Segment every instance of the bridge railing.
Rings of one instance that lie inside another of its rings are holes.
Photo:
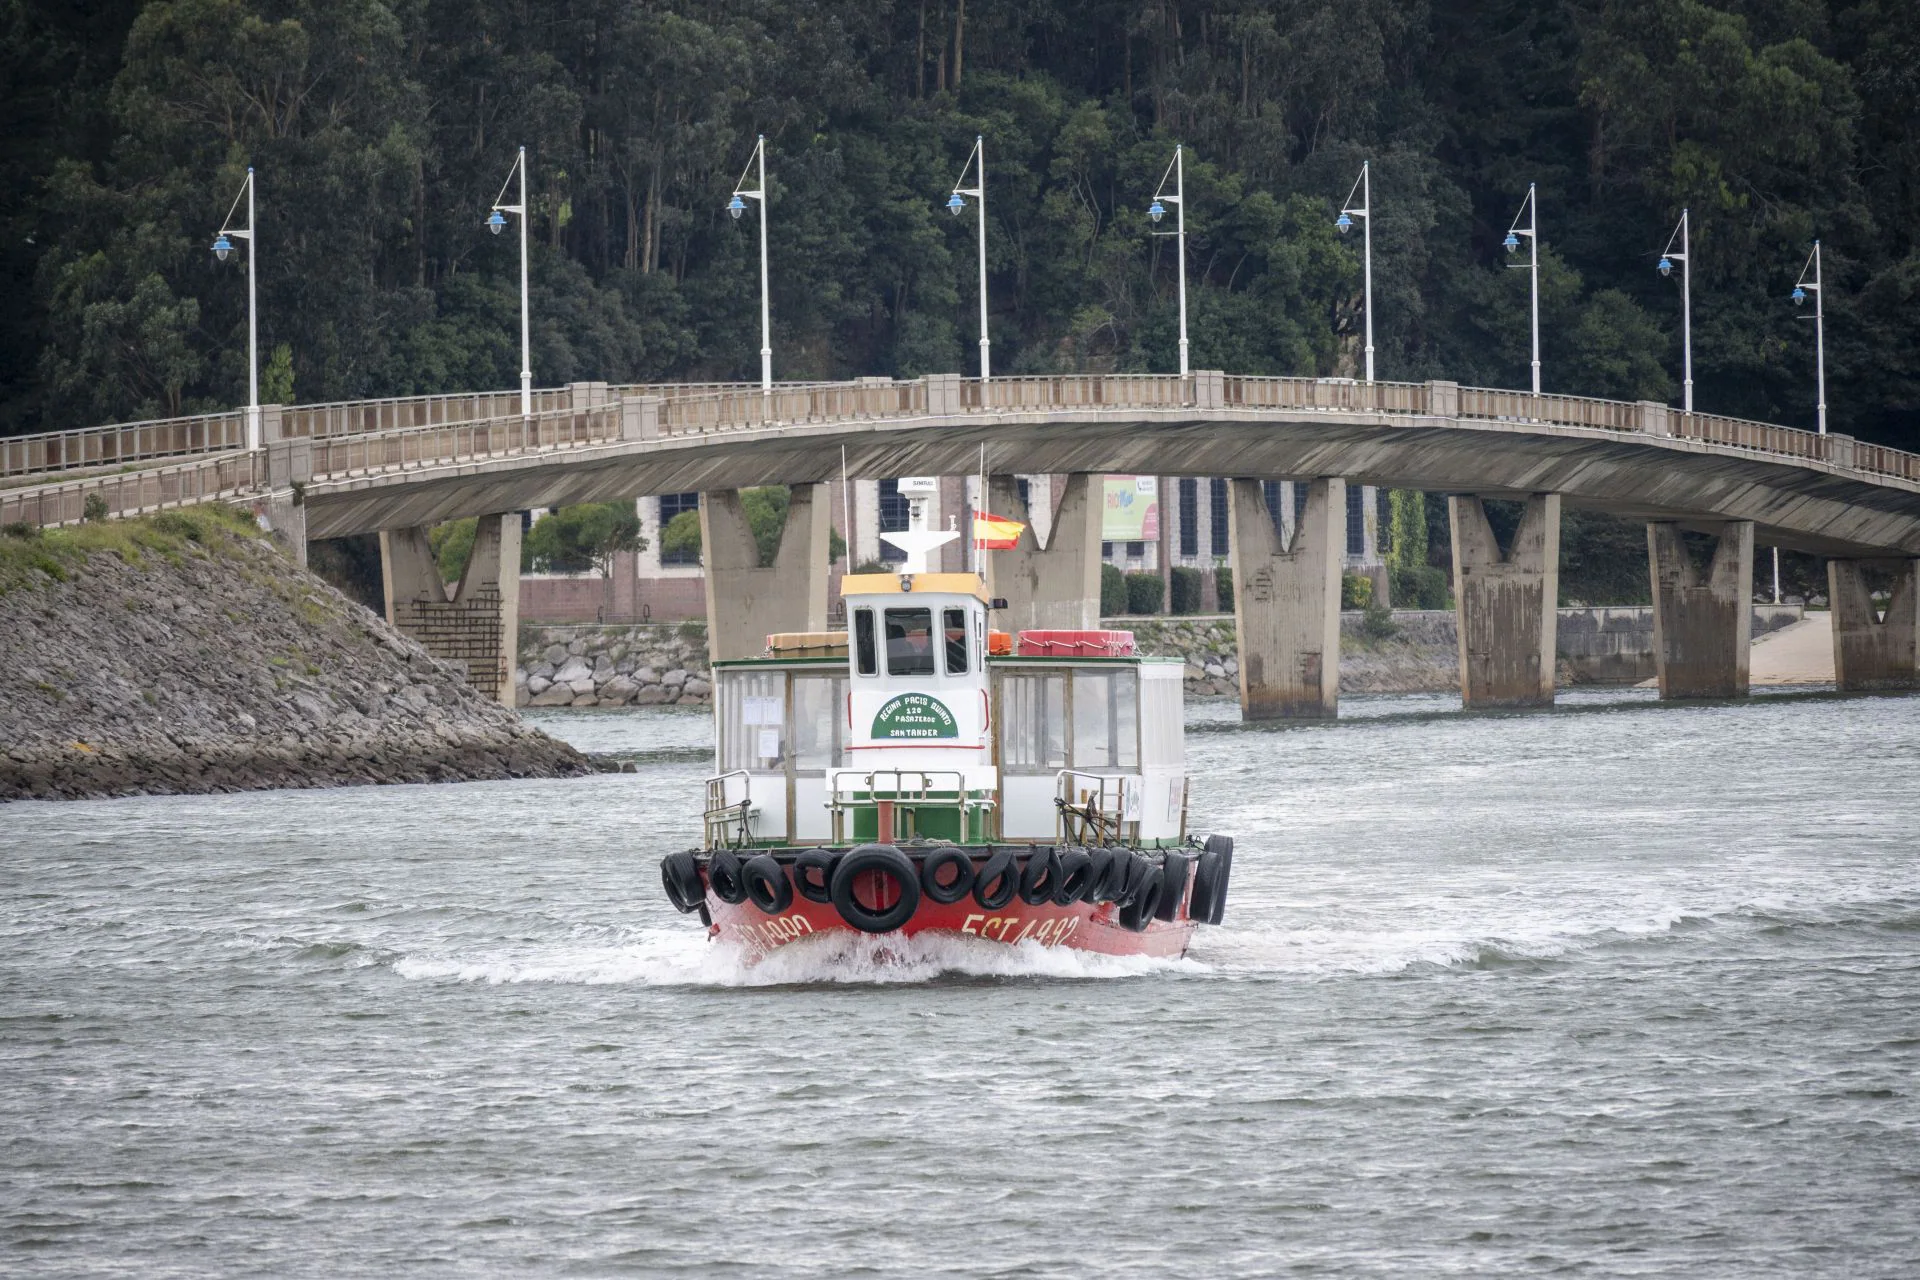
[[[0,438],[0,477],[124,464],[134,461],[219,452],[246,447],[245,412],[225,412],[120,424],[103,427]]]
[[[565,408],[545,411],[526,417],[518,415],[373,433],[327,437],[311,442],[311,471],[315,478],[337,479],[379,472],[400,471],[470,459],[565,449],[620,440],[623,416],[618,403],[581,409]]]
[[[0,492],[0,524],[23,523],[44,526],[75,524],[87,518],[89,500],[98,497],[95,515],[109,517],[130,516],[236,496],[260,487],[265,476],[256,476],[256,455],[243,450],[169,466]]]
[[[0,478],[218,453],[247,447],[246,410],[212,413],[0,438]],[[518,414],[521,399],[517,389],[468,393],[443,393],[287,406],[262,406],[263,429],[268,438],[309,439],[466,423]],[[592,406],[578,403],[578,386],[603,387],[608,403],[639,396],[669,400],[751,389],[757,391],[758,383],[708,382],[661,384],[584,384],[534,389],[529,400],[536,414]],[[818,383],[775,384],[783,388],[831,385]]]
[[[1817,460],[1829,457],[1824,438],[1815,432],[1754,421],[1697,413],[1672,415],[1673,434],[1680,437],[1739,448]]]
[[[777,387],[770,393],[763,393],[759,387],[665,400],[659,407],[658,421],[662,435],[684,435],[755,427],[769,424],[853,420],[907,415],[926,411],[928,385],[923,381],[862,384],[821,384],[805,387]]]
[[[1085,374],[996,378],[983,383],[979,378],[962,381],[960,402],[963,410],[1005,410],[1096,407],[1151,408],[1179,407],[1192,403],[1192,380],[1168,375]]]
[[[520,407],[519,390],[453,394],[437,394],[290,406],[278,408],[280,437],[316,439],[340,435],[377,433],[386,431],[460,423],[518,414]],[[535,388],[529,402],[536,413],[572,407],[570,388]]]
[[[1530,392],[1471,387],[1459,387],[1457,416],[1500,420],[1531,421],[1635,433],[1640,430],[1639,407],[1633,402],[1619,401],[1550,394],[1535,395]]]

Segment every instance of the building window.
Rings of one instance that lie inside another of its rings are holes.
[[[1365,551],[1363,489],[1357,485],[1350,485],[1347,489],[1346,521],[1347,535],[1347,556],[1355,558],[1363,556]]]
[[[1027,518],[1030,519],[1031,512],[1030,483],[1027,478],[1016,478],[1016,484],[1020,502],[1027,513]]]
[[[1183,478],[1178,481],[1179,538],[1179,552],[1182,556],[1193,557],[1198,555],[1197,479]]]
[[[1126,555],[1131,560],[1140,560],[1145,557],[1145,541],[1127,541],[1126,546]]]
[[[1211,522],[1211,555],[1217,558],[1224,558],[1230,554],[1229,525],[1229,486],[1224,478],[1212,478],[1210,482]]]
[[[897,479],[884,479],[879,482],[879,532],[904,532],[909,526],[910,502],[899,494]],[[881,539],[879,551],[880,559],[885,562],[903,562],[906,558],[906,552]]]
[[[1297,528],[1304,516],[1308,495],[1308,483],[1296,481],[1293,485],[1293,502],[1294,522]]]
[[[698,551],[688,548],[668,549],[664,535],[668,525],[678,515],[691,512],[697,514],[699,506],[699,495],[696,491],[663,495],[659,496],[660,563],[664,566],[686,566],[697,565],[700,559]]]

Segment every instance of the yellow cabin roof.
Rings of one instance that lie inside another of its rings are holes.
[[[889,596],[906,594],[939,593],[971,595],[985,604],[989,601],[984,580],[976,573],[928,573],[914,574],[851,574],[842,579],[842,596],[849,599],[859,596]]]

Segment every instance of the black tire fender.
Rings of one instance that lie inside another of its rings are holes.
[[[985,862],[976,872],[972,890],[975,903],[987,911],[996,911],[1005,907],[1017,893],[1020,870],[1016,863],[1014,849],[1003,846],[993,850]]]
[[[1052,901],[1060,886],[1061,868],[1058,852],[1051,846],[1037,846],[1028,856],[1020,874],[1018,893],[1022,901],[1029,905],[1040,905]]]
[[[1058,852],[1060,883],[1051,901],[1058,906],[1066,906],[1078,902],[1090,900],[1090,890],[1094,885],[1094,864],[1092,856],[1084,849],[1069,847]]]
[[[710,854],[707,872],[708,884],[713,894],[723,902],[730,904],[739,904],[746,899],[746,887],[742,877],[740,860],[732,851],[723,849]]]
[[[1223,920],[1232,863],[1232,842],[1223,837],[1209,837],[1209,847],[1214,839],[1227,840],[1224,848],[1210,847],[1200,855],[1194,873],[1194,884],[1189,912],[1190,918],[1209,925],[1219,925]]]
[[[841,854],[824,848],[812,848],[803,851],[796,856],[793,867],[794,886],[799,896],[811,902],[826,904],[831,902],[831,878]]]
[[[971,855],[957,846],[946,845],[936,847],[926,853],[920,869],[920,880],[922,892],[930,902],[942,905],[951,905],[968,896],[974,888],[975,873]],[[955,869],[951,880],[943,881],[940,875],[950,866]]]
[[[1118,905],[1124,907],[1135,901],[1147,872],[1152,865],[1144,856],[1132,850],[1117,850],[1115,884],[1119,887],[1112,900]]]
[[[918,909],[921,898],[919,878],[911,860],[895,846],[869,844],[855,847],[840,858],[833,874],[830,889],[832,903],[844,921],[857,930],[872,934],[890,933],[900,929]],[[867,872],[879,872],[894,879],[900,897],[891,907],[881,910],[868,908],[858,900],[853,888],[856,878]]]
[[[1160,898],[1155,911],[1155,918],[1165,921],[1174,921],[1178,916],[1194,859],[1190,855],[1170,850],[1163,855],[1162,866],[1163,877]]]
[[[741,875],[749,900],[766,915],[778,915],[792,905],[794,891],[787,870],[770,854],[762,853],[748,859],[741,869]]]
[[[1142,861],[1146,868],[1135,888],[1131,899],[1118,914],[1118,920],[1122,927],[1134,932],[1143,932],[1153,920],[1162,895],[1163,871],[1161,867]]]
[[[668,855],[662,859],[661,868],[663,886],[670,903],[681,913],[692,913],[704,900],[706,891],[699,874],[697,859],[693,853],[684,851]]]

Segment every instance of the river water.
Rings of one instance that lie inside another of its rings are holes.
[[[1920,1276],[1920,699],[1753,698],[1747,705],[1676,709],[1629,694],[1567,696],[1553,714],[1464,718],[1443,698],[1350,699],[1337,727],[1246,731],[1218,704],[1192,709],[1193,811],[1239,839],[1227,924],[1201,932],[1187,961],[1150,964],[946,944],[879,966],[858,950],[790,956],[747,973],[662,900],[656,858],[696,836],[707,722],[671,713],[549,713],[541,723],[588,748],[634,754],[641,772],[582,780],[11,805],[0,822],[0,1274],[990,1276]]]

